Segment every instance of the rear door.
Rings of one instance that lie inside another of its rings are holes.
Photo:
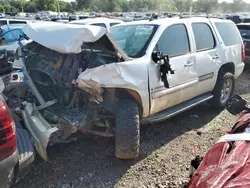
[[[207,20],[199,21],[195,22],[194,20],[191,24],[195,41],[196,51],[196,56],[197,74],[199,82],[196,92],[196,95],[200,95],[209,92],[213,90],[214,86],[215,79],[215,75],[217,68],[216,64],[220,61],[220,52],[219,45],[217,44],[214,32],[208,19]]]

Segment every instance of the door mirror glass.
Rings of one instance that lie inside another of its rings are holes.
[[[163,54],[161,52],[157,51],[153,51],[152,56],[152,58],[155,63],[159,63],[159,62],[162,58]]]

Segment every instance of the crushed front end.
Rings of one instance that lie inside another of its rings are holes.
[[[94,81],[88,80],[77,80],[78,76],[86,70],[111,63],[125,61],[117,53],[108,39],[107,35],[102,35],[98,41],[84,44],[80,53],[72,53],[68,54],[59,52],[48,48],[34,41],[26,45],[19,48],[19,60],[22,66],[22,72],[11,73],[10,83],[6,89],[5,94],[11,101],[9,105],[18,113],[22,116],[25,125],[31,135],[37,151],[42,158],[47,160],[47,146],[62,142],[70,142],[72,134],[79,130],[85,133],[90,133],[105,136],[113,136],[113,117],[116,102],[113,89],[103,89],[99,84]]]

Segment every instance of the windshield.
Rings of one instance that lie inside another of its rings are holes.
[[[154,25],[148,25],[144,24],[146,25],[124,25],[116,26],[111,28],[111,32],[114,38],[117,42],[120,47],[126,52],[129,57],[140,57],[144,55],[147,48],[158,26]]]

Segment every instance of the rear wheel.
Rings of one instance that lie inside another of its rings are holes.
[[[139,117],[139,109],[138,105],[134,100],[130,99],[128,99],[120,101],[116,114],[116,121],[115,142],[115,149],[116,157],[120,159],[133,159],[137,157],[139,153],[139,149],[140,131],[139,126],[140,122]]]
[[[211,102],[211,104],[213,107],[221,109],[225,107],[228,101],[232,96],[234,92],[235,86],[235,79],[233,74],[229,72],[225,73],[221,73],[219,74],[217,82],[215,88],[213,92],[214,96]]]

